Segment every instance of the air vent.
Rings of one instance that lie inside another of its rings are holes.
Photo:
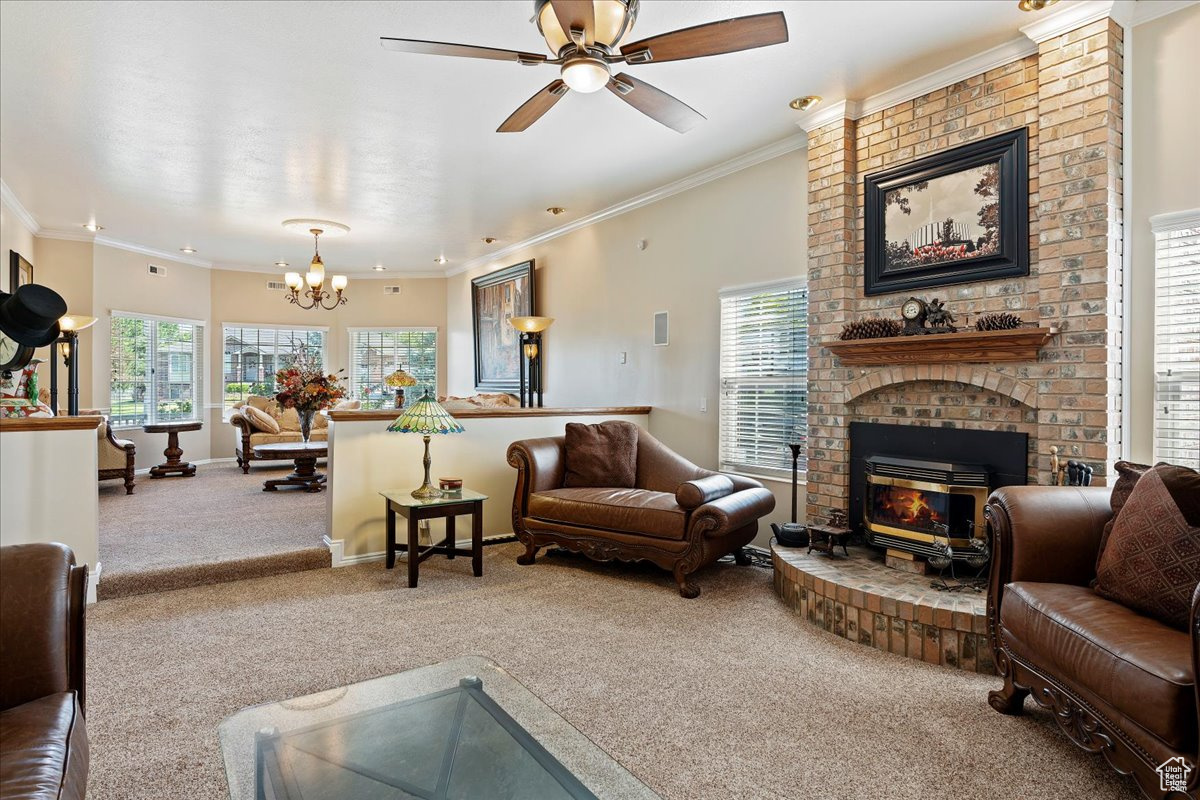
[[[388,285],[383,287],[385,295],[400,295],[402,290],[400,285]]]
[[[282,291],[288,288],[285,282],[279,281],[272,281],[268,280],[266,284],[267,289],[273,291]]]
[[[669,343],[669,318],[667,310],[654,313],[653,318],[654,346],[667,346]]]
[[[162,276],[166,274],[166,268],[158,265],[150,264],[148,266],[148,274],[155,276]]]

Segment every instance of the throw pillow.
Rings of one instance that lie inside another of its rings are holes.
[[[638,429],[636,425],[623,421],[610,421],[592,425],[568,422],[565,434],[565,466],[564,487],[594,487],[633,488],[636,482]]]
[[[1151,469],[1150,465],[1139,464],[1125,461],[1118,461],[1115,465],[1118,477],[1111,494],[1110,500],[1113,516],[1104,526],[1097,555],[1097,568],[1114,525],[1119,514],[1141,476]]]
[[[1200,581],[1200,473],[1184,467],[1160,464],[1145,473],[1136,483],[1117,518],[1098,566],[1095,592],[1183,631],[1187,628],[1192,595]]]
[[[280,426],[277,420],[270,414],[252,405],[247,405],[241,409],[241,412],[246,418],[250,422],[251,426],[259,431],[272,434],[278,434],[280,431]]]
[[[295,408],[283,408],[277,420],[280,430],[284,432],[300,432],[301,428],[299,415]]]
[[[246,401],[247,406],[264,412],[273,417],[278,417],[280,412],[279,405],[275,399],[261,396],[249,395]]]

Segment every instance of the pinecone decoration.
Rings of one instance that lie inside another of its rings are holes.
[[[1008,330],[1015,329],[1021,327],[1023,323],[1020,317],[1014,314],[1006,312],[986,314],[978,318],[975,323],[975,328],[979,331]]]
[[[845,324],[839,336],[840,340],[848,340],[882,338],[901,335],[902,325],[894,319],[874,318],[861,319]]]

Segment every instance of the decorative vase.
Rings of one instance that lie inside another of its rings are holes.
[[[303,442],[308,444],[310,437],[311,431],[316,411],[311,409],[307,410],[301,410],[297,409],[298,413]]]

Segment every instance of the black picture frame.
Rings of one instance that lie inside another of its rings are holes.
[[[474,345],[475,389],[479,392],[515,392],[519,390],[521,367],[520,334],[507,322],[511,317],[536,315],[535,288],[535,260],[530,260],[473,279],[471,296]]]
[[[15,292],[19,286],[33,283],[33,265],[18,253],[14,250],[10,250],[10,270],[9,292]],[[22,280],[22,273],[24,273],[24,280]]]
[[[864,258],[864,291],[867,296],[1025,275],[1029,275],[1029,234],[1028,131],[1022,128],[931,155],[900,166],[866,176],[864,182],[865,251]],[[888,192],[918,183],[980,167],[999,162],[998,190],[999,214],[998,252],[927,265],[888,266],[886,218]]]

